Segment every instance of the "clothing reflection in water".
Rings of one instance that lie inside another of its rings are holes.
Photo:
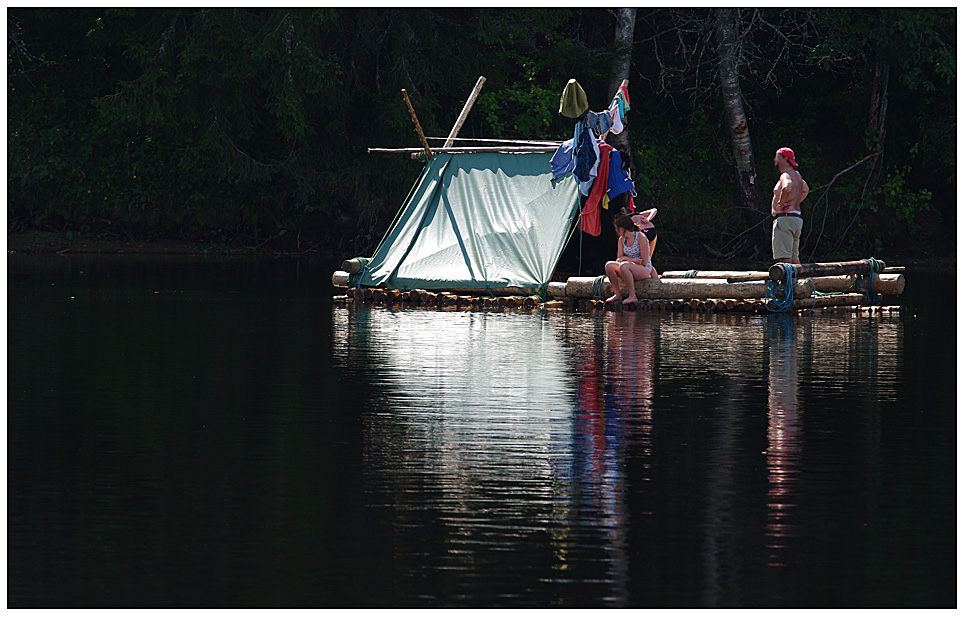
[[[765,345],[768,375],[768,394],[767,463],[768,487],[766,537],[769,566],[785,566],[784,556],[790,539],[796,535],[797,527],[793,521],[793,509],[798,503],[795,491],[801,468],[802,420],[799,404],[798,339],[812,324],[812,320],[800,320],[797,324],[791,315],[779,314],[768,317],[764,326]]]
[[[595,326],[578,343],[578,378],[579,407],[577,415],[577,436],[575,456],[578,467],[578,481],[581,488],[582,518],[603,528],[611,554],[609,577],[613,582],[615,595],[607,599],[616,605],[624,605],[628,599],[627,504],[625,469],[625,449],[628,441],[639,447],[648,458],[650,449],[651,415],[653,398],[654,338],[653,328],[643,317],[638,324],[636,312],[609,313],[603,327],[604,352],[602,358],[593,335],[598,330]]]
[[[373,391],[371,409],[362,410],[365,433],[366,500],[371,506],[393,507],[392,542],[395,548],[394,568],[405,596],[446,603],[457,597],[464,603],[491,601],[496,597],[514,598],[514,603],[545,603],[546,596],[573,594],[607,604],[621,605],[627,600],[626,503],[622,459],[629,415],[649,415],[652,396],[653,338],[648,327],[634,327],[633,313],[616,323],[602,323],[577,314],[544,319],[531,315],[349,309],[336,309],[336,358],[347,365],[372,367],[367,377]],[[646,441],[649,422],[634,422],[645,433],[633,438]],[[576,365],[570,345],[578,347]]]

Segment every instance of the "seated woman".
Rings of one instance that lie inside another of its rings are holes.
[[[628,298],[622,301],[626,304],[638,301],[635,291],[634,281],[655,276],[650,261],[650,248],[645,236],[629,216],[621,215],[615,219],[614,224],[618,236],[617,249],[617,259],[606,263],[605,271],[610,281],[614,295],[607,299],[607,302],[620,301],[622,297],[619,283],[621,279],[626,283],[629,291]]]
[[[642,212],[630,215],[632,220],[636,223],[638,227],[646,237],[649,243],[651,257],[652,277],[659,278],[652,263],[652,257],[657,241],[657,232],[652,221],[657,213],[657,209],[653,208]]]

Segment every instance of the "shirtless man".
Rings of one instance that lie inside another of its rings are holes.
[[[801,231],[803,227],[801,208],[800,204],[806,197],[809,191],[808,185],[794,167],[798,167],[791,148],[783,147],[776,151],[774,163],[781,173],[780,178],[773,190],[774,195],[771,206],[771,213],[774,220],[772,226],[772,248],[774,260],[786,263],[800,264],[799,253]]]

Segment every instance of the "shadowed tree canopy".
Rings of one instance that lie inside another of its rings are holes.
[[[732,60],[752,147],[764,153],[738,166],[731,139],[716,31],[722,14],[702,9],[638,9],[634,11],[619,9],[12,9],[8,10],[8,223],[10,230],[42,228],[99,235],[188,238],[249,245],[270,241],[281,246],[303,237],[317,246],[357,254],[372,249],[418,174],[420,164],[401,156],[365,154],[366,147],[418,145],[399,93],[405,87],[428,135],[445,137],[479,74],[488,78],[460,137],[565,139],[569,128],[556,115],[560,91],[571,76],[584,85],[594,111],[607,106],[618,71],[628,70],[632,102],[632,148],[639,202],[658,204],[666,251],[750,251],[743,179],[755,172],[765,189],[771,182],[770,154],[780,145],[794,146],[811,187],[812,229],[803,249],[829,259],[835,252],[866,251],[916,237],[924,246],[954,221],[954,173],[949,157],[955,134],[955,9],[745,9],[731,11],[735,32]],[[870,160],[836,176],[871,154]]]

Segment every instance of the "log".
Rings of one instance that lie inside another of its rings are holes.
[[[905,267],[896,267],[894,272],[887,272],[893,268],[886,268],[886,273],[875,275],[873,291],[893,295],[899,295],[903,292],[905,284],[903,275],[897,273]],[[698,276],[703,279],[725,279],[730,283],[770,280],[770,272],[714,271],[699,271]],[[843,292],[851,290],[856,274],[835,276],[809,276],[814,282],[816,291],[825,292]],[[661,278],[683,279],[686,271],[668,271],[663,274]]]
[[[423,146],[428,161],[432,156],[432,151],[431,151],[415,112],[405,89],[402,89],[402,94],[406,105],[410,114],[410,116],[415,126],[415,129]]]
[[[343,261],[341,265],[342,270],[350,274],[358,273],[364,268],[364,264],[361,258],[351,258]]]
[[[847,262],[835,262],[802,264],[796,267],[796,275],[798,279],[827,276],[854,274],[865,274],[871,272],[871,265],[865,261],[851,261]],[[782,280],[785,276],[785,269],[782,264],[778,263],[771,266],[768,271],[772,280]],[[886,266],[885,262],[878,260],[882,268]]]
[[[765,298],[768,283],[761,281],[730,284],[724,279],[644,279],[635,282],[636,295],[640,299],[717,299],[732,298],[736,299]],[[593,297],[594,277],[570,277],[566,284],[566,293],[568,297]],[[799,280],[795,287],[795,298],[809,298],[813,290],[813,283],[808,280]],[[604,279],[599,291],[602,296],[607,297],[613,293],[608,279]],[[621,292],[625,298],[627,293],[621,284]]]
[[[816,277],[812,279],[815,285],[815,290],[821,292],[846,292],[855,290],[854,286],[857,275],[843,275],[841,276],[834,276]],[[892,295],[899,295],[904,292],[905,282],[903,274],[896,273],[875,275],[873,276],[871,292]],[[859,285],[862,291],[867,283],[862,281]]]
[[[550,282],[547,286],[547,294],[552,297],[559,298],[566,298],[566,282]]]
[[[754,275],[759,275],[765,277],[769,276],[767,272],[755,271],[710,271],[698,270],[693,278],[708,279],[715,279]],[[689,271],[677,270],[679,271],[666,271],[661,274],[661,278],[675,278],[673,279],[687,278],[686,275]]]
[[[860,306],[878,303],[880,302],[880,295],[872,295],[870,303],[867,294],[859,293],[852,293],[829,296],[821,296],[808,299],[795,300],[793,304],[793,308],[798,309],[806,309],[839,306]]]
[[[450,147],[454,139],[458,134],[467,117],[469,112],[480,92],[486,80],[485,76],[480,76],[477,81],[467,101],[459,114],[455,123],[445,143],[444,147]]]
[[[562,310],[564,307],[564,302],[560,300],[553,300],[543,303],[542,308],[546,310]]]
[[[332,278],[332,285],[335,287],[339,287],[344,288],[348,287],[349,273],[345,271],[338,270],[333,273]]]

